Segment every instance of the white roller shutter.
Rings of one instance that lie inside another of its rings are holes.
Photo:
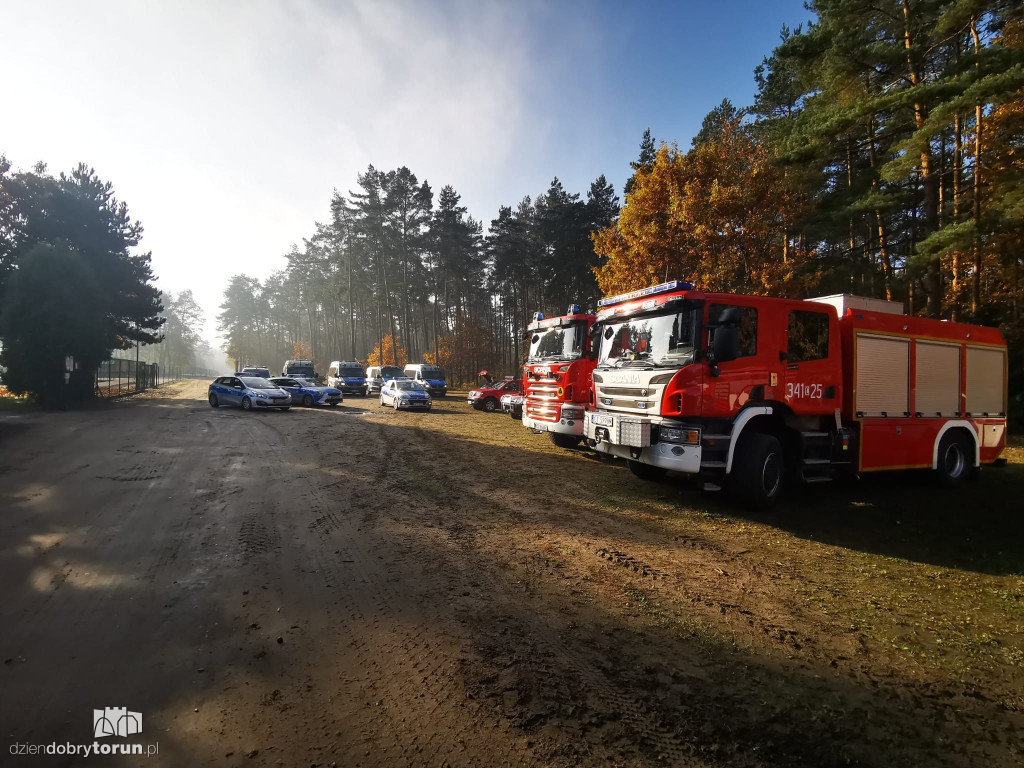
[[[861,417],[903,417],[908,414],[909,366],[909,340],[857,334],[856,339],[856,357],[855,410]]]
[[[966,362],[967,367],[966,378],[967,411],[969,415],[981,416],[985,415],[1000,416],[1005,414],[1006,353],[1004,349],[968,346]]]
[[[960,349],[959,345],[921,341],[917,341],[915,372],[916,377],[915,398],[915,411],[925,417],[945,416],[950,417],[958,415],[960,408]]]

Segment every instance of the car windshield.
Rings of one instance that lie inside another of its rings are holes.
[[[554,327],[534,333],[530,341],[529,360],[534,361],[550,359],[575,359],[581,355],[584,336],[583,324],[576,323],[567,327]]]
[[[421,375],[423,379],[439,380],[443,380],[445,377],[443,370],[438,367],[428,366],[423,366],[421,369]]]
[[[605,325],[600,335],[599,367],[681,367],[694,361],[694,324],[695,310],[688,305],[679,311],[670,314],[636,317],[619,322]]]
[[[339,377],[364,377],[364,373],[363,369],[357,366],[347,366],[339,369]]]
[[[384,366],[379,374],[383,379],[388,380],[403,376],[404,372],[399,368],[395,366]]]
[[[257,377],[242,377],[241,380],[246,386],[252,389],[273,389],[277,387],[266,379]]]
[[[271,384],[281,387],[296,386],[302,386],[302,382],[291,379],[278,378],[274,378],[269,380]]]
[[[423,387],[418,381],[395,381],[395,387],[400,390],[409,391],[423,391]]]

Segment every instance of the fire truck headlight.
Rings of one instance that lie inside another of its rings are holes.
[[[584,410],[577,408],[563,408],[561,414],[563,419],[568,420],[578,420],[583,418]]]
[[[700,431],[696,429],[689,429],[677,427],[669,427],[661,426],[658,433],[660,442],[665,442],[687,444],[699,444],[700,440]]]

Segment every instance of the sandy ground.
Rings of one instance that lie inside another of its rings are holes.
[[[934,528],[934,514],[909,508],[933,490],[881,482],[838,513],[822,511],[835,489],[798,497],[788,518],[748,519],[698,492],[673,484],[641,484],[621,464],[557,448],[503,416],[478,413],[452,397],[428,414],[395,413],[354,397],[340,408],[252,414],[205,404],[206,382],[186,382],[125,402],[64,414],[34,413],[0,420],[0,721],[5,739],[0,763],[13,765],[286,766],[720,765],[763,766],[1021,765],[1024,611],[1019,519],[976,546],[963,552],[964,529]],[[123,706],[144,716],[143,734],[96,742],[159,745],[159,754],[141,758],[16,757],[7,748],[15,744],[93,743],[92,710]],[[903,511],[871,508],[896,492]],[[988,484],[1003,492],[1020,474]],[[945,530],[953,543],[925,546]]]

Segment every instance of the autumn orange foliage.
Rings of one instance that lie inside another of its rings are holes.
[[[313,354],[310,346],[304,342],[300,341],[296,341],[294,344],[290,359],[297,360],[311,360],[314,364],[314,369],[317,369],[316,361],[313,357]]]
[[[723,125],[720,137],[682,154],[677,146],[662,145],[649,172],[638,174],[617,222],[592,234],[596,253],[606,261],[594,270],[600,287],[606,295],[628,291],[673,279],[689,280],[704,290],[792,296],[800,290],[794,281],[794,266],[807,257],[787,241],[786,225],[802,214],[804,203],[775,164],[771,152],[736,122]]]
[[[389,332],[374,348],[367,358],[367,366],[394,365],[403,368],[408,362],[407,352],[402,345],[400,337],[393,337]]]

